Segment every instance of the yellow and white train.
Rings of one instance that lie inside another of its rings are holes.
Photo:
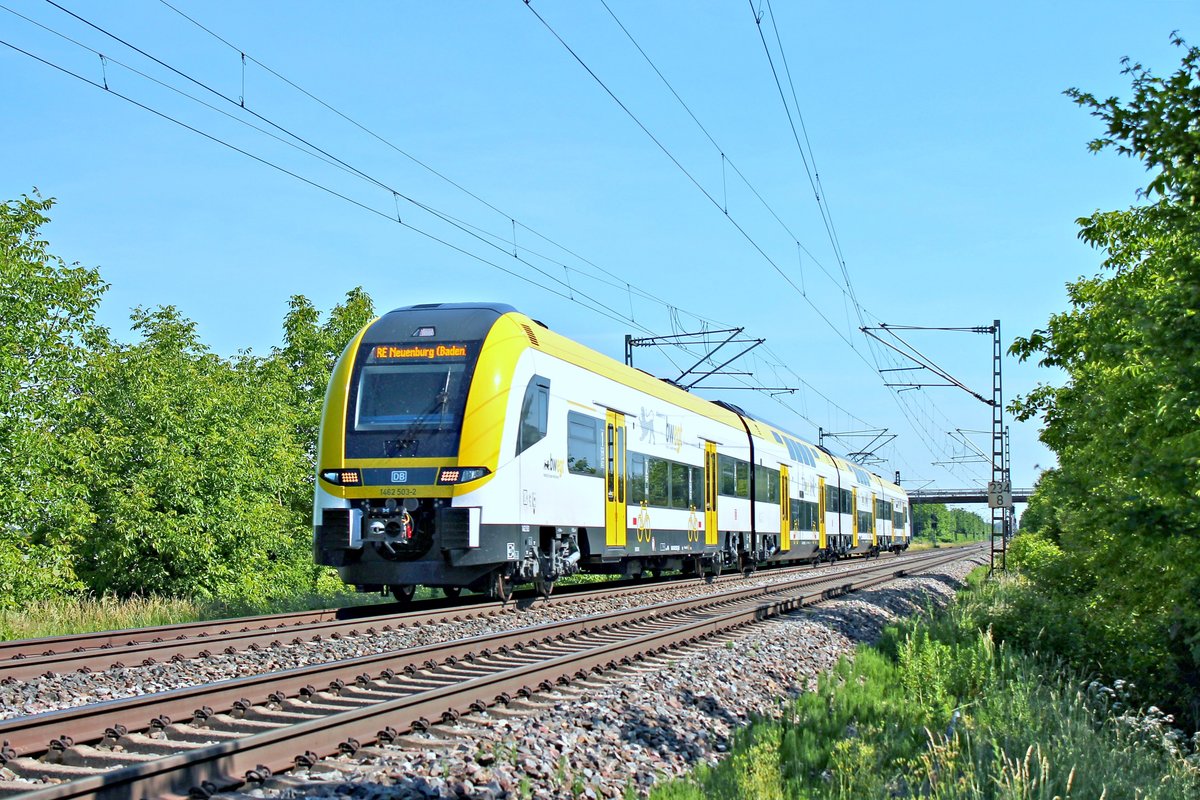
[[[710,402],[565,338],[507,306],[496,304],[429,304],[396,309],[367,325],[346,348],[333,371],[322,414],[314,508],[314,554],[318,563],[337,567],[343,579],[364,591],[391,590],[400,599],[410,598],[416,585],[440,587],[453,596],[465,587],[508,597],[516,584],[533,582],[547,594],[556,579],[580,571],[638,575],[676,569],[689,573],[748,570],[767,562],[828,559],[907,548],[910,540],[908,500],[902,488],[726,403]]]

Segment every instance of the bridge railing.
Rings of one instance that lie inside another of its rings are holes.
[[[988,496],[986,488],[974,489],[921,489],[908,491],[910,504],[987,504]],[[1033,492],[1033,488],[1013,488],[1012,493],[1013,502],[1028,502],[1030,496]]]

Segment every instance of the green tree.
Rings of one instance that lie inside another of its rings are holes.
[[[70,541],[82,535],[90,517],[81,486],[72,481],[66,469],[73,443],[64,433],[76,411],[88,354],[107,348],[107,332],[95,324],[95,311],[106,287],[96,270],[69,264],[51,252],[41,233],[55,200],[42,198],[35,193],[0,205],[0,465],[0,607],[17,607],[31,600],[80,587],[71,568]]]
[[[131,326],[138,340],[130,344],[114,343],[94,319],[105,286],[96,270],[70,265],[52,254],[39,232],[54,201],[34,196],[0,206],[0,464],[0,608],[80,589],[122,595],[158,593],[247,603],[311,591],[329,571],[312,564],[310,523],[315,450],[322,400],[334,363],[351,338],[374,315],[371,300],[359,287],[324,319],[306,298],[294,296],[284,324],[284,345],[261,358],[246,351],[227,359],[210,352],[197,336],[195,325],[172,307],[133,310]]]
[[[252,603],[313,591],[327,570],[314,565],[311,556],[311,518],[315,447],[324,392],[337,356],[373,313],[370,298],[357,288],[322,321],[307,298],[295,296],[284,324],[284,346],[261,358],[245,352],[230,360],[211,353],[198,337],[193,323],[172,307],[134,310],[132,327],[142,341],[113,347],[90,363],[90,380],[74,434],[86,449],[76,465],[96,518],[88,537],[77,550],[78,570],[92,590],[123,595],[151,592]]]
[[[215,356],[198,340],[194,324],[172,308],[134,309],[132,327],[142,341],[114,347],[92,361],[86,397],[80,401],[75,434],[83,452],[75,467],[86,487],[96,521],[77,551],[77,569],[93,590],[124,595],[149,592],[207,598],[251,600],[294,593],[306,588],[307,547],[301,547],[285,500],[302,462],[301,446],[293,439],[288,401],[263,375],[260,362],[246,354],[232,361]]]
[[[990,524],[974,512],[961,509],[953,509],[943,504],[933,504],[924,503],[911,506],[911,510],[917,541],[929,541],[933,535],[933,518],[937,517],[936,541],[950,542],[962,539],[977,539],[986,535]]]
[[[1179,69],[1164,79],[1137,63],[1124,62],[1133,87],[1131,100],[1105,99],[1072,88],[1067,94],[1104,123],[1106,133],[1089,144],[1094,152],[1111,149],[1144,162],[1150,174],[1140,205],[1123,211],[1100,211],[1079,220],[1081,239],[1104,254],[1101,274],[1067,284],[1071,309],[1051,317],[1046,327],[1014,342],[1012,353],[1064,371],[1067,380],[1062,386],[1041,385],[1011,406],[1019,419],[1041,418],[1041,438],[1058,456],[1059,468],[1040,484],[1030,505],[1038,528],[1064,551],[1066,578],[1040,588],[1059,597],[1070,595],[1079,625],[1088,632],[1072,655],[1113,675],[1138,679],[1156,693],[1169,693],[1200,720],[1200,618],[1195,599],[1200,593],[1200,329],[1200,82],[1200,52],[1176,37],[1172,41],[1185,52]]]
[[[302,295],[293,296],[283,324],[284,336],[283,347],[275,348],[263,368],[285,393],[292,411],[291,420],[294,436],[303,455],[304,472],[294,477],[289,504],[307,531],[311,532],[312,493],[316,467],[315,460],[321,412],[325,394],[336,361],[360,329],[375,317],[373,300],[360,286],[347,293],[344,301],[333,308],[325,321],[312,303]]]

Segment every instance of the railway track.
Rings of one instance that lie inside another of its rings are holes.
[[[366,605],[211,620],[139,628],[17,640],[0,641],[0,670],[5,666],[5,662],[96,650],[118,650],[144,644],[195,638],[206,638],[258,631],[287,631],[324,622],[357,620],[484,606],[494,607],[501,605],[482,595],[472,595],[462,598],[442,597],[416,601],[407,605],[393,602]],[[601,584],[583,584],[559,587],[559,595],[567,595],[592,590],[611,589],[630,585],[628,581],[614,581]],[[526,605],[541,596],[531,592],[519,592],[508,605]]]
[[[1,794],[23,793],[30,800],[93,797],[141,797],[171,793],[201,795],[245,783],[257,784],[294,765],[311,766],[319,757],[395,740],[400,734],[572,680],[828,598],[969,556],[969,548],[948,553],[928,553],[859,564],[839,573],[803,571],[784,582],[749,587],[732,582],[718,594],[620,610],[601,617],[565,620],[533,629],[501,632],[409,649],[0,722],[4,767],[15,779],[0,782]]]
[[[662,592],[665,587],[695,583],[696,578],[679,581],[664,578],[635,584],[621,582],[598,585],[580,584],[545,598],[532,593],[503,603],[480,596],[465,601],[441,597],[410,610],[395,604],[334,609],[161,626],[137,630],[114,631],[4,642],[0,642],[0,682],[26,680],[45,675],[100,671],[114,667],[132,666],[207,657],[216,653],[232,653],[277,645],[390,631],[395,629],[486,617],[537,606],[556,606],[583,603],[615,594],[636,597]],[[811,571],[810,566],[771,569],[760,574],[781,577],[795,571]],[[720,584],[741,580],[737,573],[709,579],[709,583]],[[824,569],[838,569],[838,564]]]
[[[201,621],[128,629],[0,641],[0,671],[10,661],[30,659],[70,653],[77,654],[92,650],[120,651],[137,645],[195,638],[206,638],[258,631],[292,632],[305,626],[327,622],[387,618],[403,615],[471,609],[485,613],[500,608],[527,607],[543,598],[533,590],[520,591],[506,604],[489,599],[486,595],[429,598],[404,604],[393,602]],[[636,582],[626,578],[616,580],[557,587],[554,597],[567,597],[578,594],[652,586],[679,580],[678,575],[657,578],[649,577]]]

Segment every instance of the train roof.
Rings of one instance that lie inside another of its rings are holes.
[[[772,423],[749,414],[738,406],[724,401],[712,401],[697,396],[672,383],[621,362],[558,333],[506,303],[433,303],[408,306],[389,311],[370,324],[362,339],[363,343],[373,344],[407,340],[415,336],[414,327],[452,325],[460,339],[484,339],[500,320],[507,317],[522,329],[529,346],[694,412],[739,428],[743,419],[752,436],[783,445],[796,462],[813,464],[817,462],[870,476],[862,481],[901,491],[899,486]]]
[[[414,337],[414,326],[431,325],[443,326],[450,325],[460,334],[459,339],[483,339],[498,319],[505,315],[517,311],[511,305],[495,303],[430,303],[397,308],[384,314],[371,323],[361,341],[366,344],[381,344],[408,340]]]

